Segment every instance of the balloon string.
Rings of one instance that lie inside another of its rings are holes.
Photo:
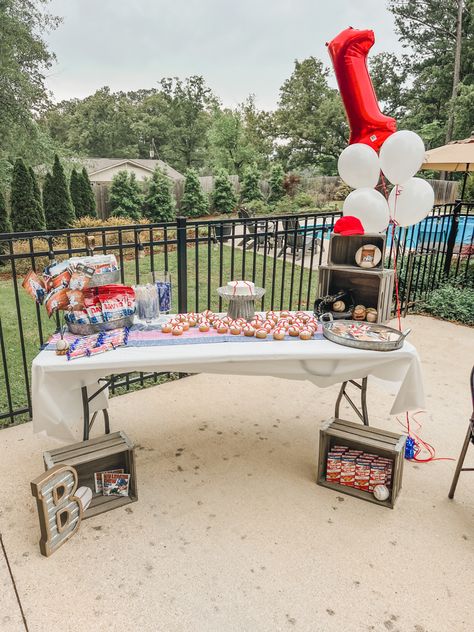
[[[432,461],[449,460],[456,460],[449,457],[436,457],[436,451],[433,446],[421,438],[420,433],[422,426],[421,422],[416,417],[423,411],[418,411],[412,414],[412,420],[408,411],[405,414],[405,422],[402,422],[397,416],[397,420],[405,430],[408,436],[414,440],[415,444],[415,451],[412,460],[421,463],[427,463]],[[395,242],[395,234],[398,224],[396,220],[396,209],[398,197],[401,192],[396,184],[393,217],[390,218],[392,240],[390,254],[393,255],[394,277],[396,301],[396,311],[399,331],[401,331],[401,306],[399,292],[399,283],[397,265],[397,258],[398,246]],[[385,196],[388,202],[388,193],[384,176],[385,175],[381,174],[382,187],[384,191]],[[416,425],[415,431],[412,430],[411,421],[413,421]]]
[[[410,428],[410,418],[408,413],[406,413],[406,422],[401,421],[397,415],[397,420],[401,426],[405,429],[408,435],[415,440],[415,452],[413,458],[411,460],[421,463],[427,463],[433,461],[454,461],[455,459],[451,457],[436,457],[436,450],[432,445],[422,439],[418,433],[422,428],[422,424],[416,417],[424,411],[418,411],[412,414],[412,420],[416,425],[416,432],[412,432]],[[427,457],[422,456],[424,453],[428,455]]]
[[[396,311],[399,331],[401,332],[401,306],[399,292],[399,287],[397,267],[397,255],[398,247],[395,247],[395,231],[397,223],[395,219],[396,215],[396,210],[397,200],[399,193],[398,185],[395,184],[396,188],[394,206],[394,212],[393,217],[390,218],[392,240],[391,241],[391,249],[390,254],[393,254],[394,278],[396,301]],[[382,186],[388,203],[389,196],[384,176],[382,172],[381,177]]]

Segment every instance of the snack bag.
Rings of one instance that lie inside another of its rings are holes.
[[[76,290],[67,290],[67,295],[69,303],[69,307],[73,310],[77,311],[78,310],[82,310],[84,307],[84,296],[82,291]]]
[[[44,281],[32,270],[28,274],[23,281],[22,286],[38,304],[42,304],[46,295],[46,285]]]
[[[62,310],[66,310],[69,304],[69,300],[67,294],[66,288],[61,287],[52,289],[47,295],[44,300],[45,307],[49,317],[51,317],[52,313],[56,311]]]
[[[95,271],[93,267],[87,266],[81,263],[78,263],[73,270],[70,278],[69,285],[70,290],[78,290],[82,291],[86,289],[89,285],[92,277]]]

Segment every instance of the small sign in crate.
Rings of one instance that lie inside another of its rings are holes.
[[[396,433],[339,419],[330,419],[320,429],[319,457],[317,483],[328,488],[360,498],[389,508],[393,508],[397,497],[401,489],[404,459],[404,454],[406,437]],[[375,498],[373,493],[335,482],[326,480],[326,468],[328,452],[335,446],[343,445],[356,450],[361,450],[391,460],[393,464],[388,499],[380,502]]]
[[[138,500],[136,474],[133,445],[124,432],[120,431],[46,452],[43,455],[46,471],[60,463],[71,465],[76,470],[78,477],[78,487],[86,486],[92,489],[93,497],[88,509],[84,512],[83,519],[88,518]],[[105,496],[95,491],[94,473],[112,470],[121,468],[130,475],[129,496]]]
[[[384,268],[385,248],[386,240],[385,235],[378,233],[366,233],[363,235],[343,235],[336,233],[332,233],[330,237],[327,264],[331,266],[337,266],[358,267],[356,261],[356,254],[359,248],[371,244],[380,249],[382,256],[378,264],[368,270],[376,271]]]

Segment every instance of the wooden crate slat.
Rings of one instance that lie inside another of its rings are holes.
[[[350,267],[343,267],[327,265],[320,265],[319,270],[319,294],[322,296],[334,294],[341,290],[352,290],[356,304],[362,304],[366,307],[376,308],[378,317],[377,322],[382,323],[388,321],[391,316],[392,301],[394,281],[394,270],[367,270],[356,266]]]
[[[342,425],[348,428],[360,429],[360,423],[350,421],[341,419],[332,418],[327,421],[328,426],[334,423],[338,426]],[[393,438],[399,440],[401,435],[397,433],[385,429],[377,428],[369,426],[365,429],[377,435],[382,435]]]
[[[384,265],[386,242],[386,236],[378,233],[366,233],[363,235],[358,235],[344,236],[336,233],[332,233],[329,241],[328,258],[327,260],[328,264],[335,267],[340,266],[352,267],[356,266],[355,257],[357,250],[362,246],[372,244],[376,246],[380,249],[382,254],[381,261],[373,268],[365,268],[371,271],[383,269]]]
[[[93,492],[93,497],[90,505],[83,515],[84,519],[136,501],[138,496],[133,444],[124,432],[117,432],[112,434],[103,436],[83,442],[77,443],[43,453],[46,470],[50,469],[58,463],[65,463],[74,467],[77,471],[79,487],[83,485],[90,487]],[[131,475],[130,480],[129,495],[126,497],[104,496],[95,492],[95,482],[94,473],[118,468],[122,468]]]
[[[83,448],[77,448],[74,450],[66,451],[57,455],[54,455],[54,459],[56,463],[60,462],[65,459],[70,460],[78,458],[82,456],[89,456],[95,453],[99,453],[111,449],[113,449],[118,446],[123,446],[124,450],[128,448],[120,437],[113,441],[106,443],[99,443]]]
[[[339,419],[330,419],[321,426],[320,431],[319,456],[317,483],[325,487],[372,502],[379,505],[392,508],[401,489],[403,472],[405,437],[392,432],[370,427]],[[335,444],[346,445],[350,448],[364,449],[369,452],[391,459],[393,463],[390,496],[386,501],[381,502],[376,500],[372,493],[326,480],[326,467],[328,450]]]

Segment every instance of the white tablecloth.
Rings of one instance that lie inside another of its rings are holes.
[[[379,352],[354,349],[335,344],[327,340],[299,341],[238,342],[145,347],[125,347],[89,358],[82,358],[69,361],[63,356],[57,356],[54,351],[42,350],[32,363],[33,428],[35,432],[45,431],[48,435],[66,441],[81,439],[82,433],[82,405],[81,386],[87,386],[91,393],[98,389],[97,380],[108,375],[136,371],[176,372],[271,376],[288,379],[308,380],[322,388],[348,380],[372,376],[379,379],[388,391],[387,408],[393,414],[425,407],[419,356],[414,347],[406,341],[402,349],[391,352]],[[91,413],[107,407],[109,393],[105,391],[91,402]]]

